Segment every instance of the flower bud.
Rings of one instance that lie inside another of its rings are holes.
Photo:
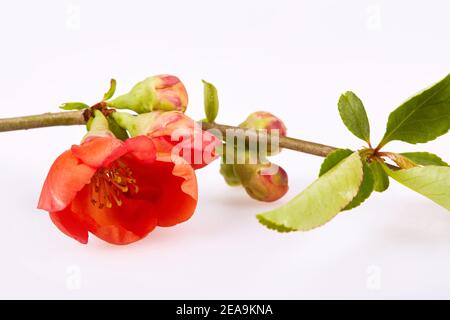
[[[239,125],[241,128],[254,129],[260,130],[263,129],[267,130],[269,133],[273,130],[279,130],[280,136],[286,136],[286,131],[287,131],[286,127],[282,121],[274,115],[268,112],[262,111],[257,111],[249,115],[246,120]]]
[[[161,112],[163,111],[156,111],[135,116],[128,113],[116,112],[112,114],[113,119],[123,128],[127,130],[134,137],[141,135],[149,136],[155,145],[159,153],[171,154],[177,159],[181,157],[196,169],[201,168],[210,163],[218,157],[216,149],[222,142],[212,134],[203,130],[199,124],[181,112],[177,111]]]
[[[235,174],[234,169],[234,164],[232,163],[227,163],[225,153],[223,152],[222,160],[221,162],[220,169],[220,173],[223,177],[226,183],[230,186],[237,186],[241,185],[241,183],[239,177]],[[225,149],[225,146],[222,148]]]
[[[286,194],[288,190],[288,176],[284,169],[276,165],[269,162],[264,163],[252,164],[234,164],[234,172],[244,187],[249,196],[256,200],[268,202],[276,201]]]
[[[138,83],[126,94],[107,102],[107,105],[119,109],[127,109],[132,110],[138,113],[144,113],[158,110],[165,111],[172,111],[172,110],[184,112],[187,106],[188,98],[186,90],[182,82],[177,77],[170,75],[160,75],[156,76],[150,77]]]
[[[269,135],[274,133],[274,130],[278,130],[279,137],[286,136],[287,129],[283,122],[279,118],[268,112],[262,111],[258,111],[249,115],[246,120],[239,125],[239,127],[247,129],[263,130],[267,130],[267,134]],[[279,152],[279,146],[275,150],[271,144],[267,148],[267,155],[273,155]]]
[[[230,186],[237,186],[241,185],[239,178],[235,175],[234,170],[234,166],[233,164],[229,164],[221,163],[220,168],[220,173],[223,177],[226,183]]]

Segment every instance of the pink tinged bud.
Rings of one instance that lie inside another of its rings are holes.
[[[156,95],[158,103],[153,107],[153,110],[157,110],[172,111],[172,110],[185,112],[188,102],[188,97],[187,92],[183,84],[177,77],[169,75],[160,75],[155,77],[156,78],[155,85]]]
[[[128,130],[133,137],[141,135],[145,135],[151,138],[159,154],[167,154],[172,155],[176,158],[183,158],[196,169],[207,165],[218,157],[216,149],[221,144],[220,140],[210,133],[202,130],[200,125],[180,111],[170,111],[168,112],[156,111],[135,116],[125,113],[116,112],[112,115],[119,125]]]
[[[199,126],[193,120],[184,114],[180,112],[175,111],[167,112],[163,112],[160,111],[152,113],[154,116],[150,122],[149,122],[145,132],[146,135],[159,136],[171,135],[175,130],[186,130],[186,132],[190,132],[194,127]]]
[[[160,150],[166,150],[174,155],[182,157],[196,169],[203,167],[217,158],[216,148],[221,145],[221,141],[209,132],[203,131],[200,125],[190,118],[181,112],[172,111],[170,112],[164,112],[160,113],[147,129],[146,135],[153,138],[154,143],[160,146]]]
[[[239,125],[241,128],[254,129],[260,129],[258,130],[264,129],[269,132],[274,129],[279,130],[279,136],[286,136],[287,132],[286,126],[284,124],[279,118],[272,114],[268,112],[262,111],[258,111],[249,115],[245,121]]]
[[[266,147],[265,144],[263,150],[267,150],[267,155],[274,155],[280,152],[279,144],[279,137],[286,136],[287,130],[285,125],[279,118],[268,112],[262,111],[258,111],[249,115],[245,121],[239,125],[242,128],[248,129],[263,130],[267,130],[267,135],[272,135],[271,144]],[[258,147],[261,153],[261,145],[258,144]],[[277,132],[273,131],[277,129]]]
[[[170,75],[159,75],[157,76],[149,77],[135,85],[128,93],[106,102],[108,106],[119,109],[127,109],[132,110],[138,113],[145,113],[155,111],[179,111],[183,112],[186,110],[188,102],[188,96],[185,88],[182,82],[177,77]]]
[[[234,172],[239,178],[249,196],[259,201],[270,202],[278,200],[288,192],[288,176],[284,169],[277,165],[270,163],[258,164],[253,165],[251,164],[234,164]]]

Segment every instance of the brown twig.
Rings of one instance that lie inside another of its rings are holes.
[[[54,126],[58,126],[81,125],[86,123],[83,115],[83,111],[68,111],[70,112],[47,113],[37,115],[9,118],[0,119],[0,132],[20,130],[24,130],[36,128],[49,127]]]
[[[283,148],[301,152],[323,157],[325,157],[330,153],[336,150],[338,148],[330,146],[308,141],[298,139],[289,137],[279,137],[279,144],[280,148]],[[215,129],[220,131],[224,138],[226,137],[228,129],[235,132],[237,137],[242,136],[240,137],[249,138],[253,135],[260,135],[266,132],[262,133],[252,130],[245,130],[241,128],[232,126],[214,123],[210,123],[204,122],[201,127],[205,130]],[[270,139],[271,135],[267,135],[267,141],[269,145],[271,143]]]
[[[86,120],[84,116],[85,111],[68,111],[70,112],[46,113],[38,115],[10,118],[0,119],[0,132],[38,128],[56,126],[81,125],[85,124]],[[280,142],[279,146],[283,148],[319,156],[324,157],[338,148],[313,142],[287,137],[280,137],[279,142]],[[256,132],[252,130],[248,131],[237,127],[213,123],[201,123],[204,130],[215,129],[220,131],[225,138],[227,130],[239,130],[240,133],[248,136]],[[270,134],[268,137],[268,143],[270,143]]]

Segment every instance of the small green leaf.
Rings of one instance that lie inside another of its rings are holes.
[[[129,136],[126,130],[119,126],[117,122],[112,118],[111,117],[107,117],[109,128],[112,133],[119,139],[123,141],[127,140],[129,137]]]
[[[385,171],[383,169],[382,165],[377,161],[372,161],[372,162],[368,164],[368,165],[372,172],[372,174],[374,181],[373,189],[378,192],[383,192],[388,189],[389,185],[389,178]]]
[[[219,103],[218,98],[217,90],[213,84],[209,83],[204,80],[202,80],[202,81],[204,85],[204,106],[206,118],[208,122],[214,122],[218,114]]]
[[[356,196],[352,200],[343,210],[349,210],[354,208],[358,206],[362,203],[369,197],[373,190],[374,184],[374,179],[371,171],[365,162],[363,168],[363,173],[364,177],[358,192]],[[353,151],[346,149],[337,149],[337,150],[329,154],[322,163],[320,172],[319,177],[326,173],[344,159],[353,154]]]
[[[388,120],[386,132],[379,146],[380,147],[393,140],[400,140],[412,144],[428,142],[448,132],[450,128],[450,73],[442,80],[428,89],[411,98],[391,113]]]
[[[87,131],[90,131],[91,129],[92,124],[94,117],[90,117],[86,123],[86,127]]]
[[[408,152],[406,153],[401,153],[401,155],[409,159],[419,165],[426,166],[430,165],[445,166],[450,166],[438,156],[434,154],[427,152]]]
[[[110,82],[110,87],[108,91],[104,94],[103,101],[109,100],[114,95],[116,88],[116,81],[115,79],[111,79]]]
[[[399,170],[395,171],[390,169],[385,165],[383,167],[387,174],[400,183],[413,190],[421,194],[450,211],[450,167],[442,166],[435,166],[415,167],[415,168]]]
[[[339,100],[338,105],[339,112],[342,120],[348,129],[357,137],[369,143],[370,143],[370,127],[366,111],[361,100],[353,93],[353,92],[349,91],[343,94],[342,94]]]
[[[89,105],[86,104],[81,102],[66,102],[68,103],[64,103],[58,107],[61,109],[64,110],[81,110],[89,108]]]
[[[314,182],[302,192],[284,205],[278,208],[258,215],[257,217],[260,222],[270,228],[283,231],[299,230],[304,231],[321,226],[330,220],[349,204],[358,192],[360,186],[363,178],[363,166],[358,152],[355,152],[326,173]]]

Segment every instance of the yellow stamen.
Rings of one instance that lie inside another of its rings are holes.
[[[105,207],[111,209],[114,203],[118,206],[121,206],[123,202],[122,198],[126,194],[136,194],[139,190],[131,169],[122,162],[116,162],[107,168],[102,168],[97,171],[91,180],[91,204],[101,209]]]

